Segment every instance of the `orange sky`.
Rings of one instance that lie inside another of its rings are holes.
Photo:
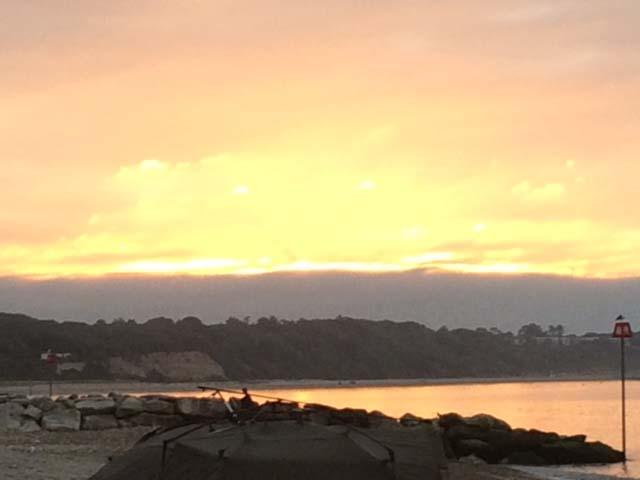
[[[0,5],[0,106],[0,276],[51,277],[132,273],[247,273],[295,270],[397,271],[425,267],[464,272],[548,273],[592,277],[636,277],[640,271],[639,175],[640,127],[640,4],[634,0],[502,0],[435,2],[413,1],[141,1],[137,2],[88,0],[60,5],[55,2],[8,2]]]

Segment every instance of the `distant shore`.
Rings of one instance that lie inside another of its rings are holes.
[[[274,379],[270,380],[222,381],[203,381],[160,383],[153,382],[89,380],[85,381],[55,381],[54,386],[54,394],[61,395],[71,394],[106,393],[112,391],[135,394],[170,392],[175,393],[196,391],[199,385],[214,385],[221,388],[238,389],[245,386],[255,390],[287,390],[304,389],[389,387],[438,386],[514,383],[555,382],[613,381],[619,378],[614,375],[558,375],[550,377],[519,377],[477,378],[473,377],[453,378],[386,379],[340,380],[307,379],[295,380]],[[0,382],[0,392],[20,393],[30,395],[47,395],[49,390],[49,382],[24,380],[24,381],[8,381]],[[628,380],[639,380],[639,375],[629,375]]]

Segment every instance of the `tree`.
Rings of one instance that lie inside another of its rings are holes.
[[[535,323],[530,323],[525,325],[520,328],[518,332],[518,336],[528,338],[541,337],[545,335],[545,333],[541,326]]]
[[[557,326],[551,325],[548,327],[547,331],[547,335],[555,337],[562,337],[564,334],[564,329],[563,325],[559,324]]]
[[[192,316],[188,316],[176,322],[176,325],[187,328],[195,329],[203,326],[202,322],[198,317]]]

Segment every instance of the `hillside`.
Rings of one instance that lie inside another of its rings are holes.
[[[156,318],[142,323],[119,321],[90,324],[36,319],[24,315],[0,313],[0,380],[47,379],[55,367],[41,360],[41,353],[48,351],[70,354],[59,362],[56,375],[60,377],[93,379],[134,378],[149,380],[190,380],[214,378],[245,379],[300,379],[304,378],[345,379],[540,376],[555,374],[612,374],[618,370],[619,346],[605,335],[574,337],[551,336],[535,329],[523,328],[518,335],[483,329],[433,330],[421,324],[344,318],[289,321],[264,317],[251,324],[231,317],[225,324],[205,325],[193,316],[176,321],[166,318]],[[640,371],[640,348],[635,345],[627,350],[630,371]]]

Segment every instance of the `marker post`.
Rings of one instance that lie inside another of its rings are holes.
[[[625,359],[625,339],[633,337],[630,324],[623,315],[619,315],[616,320],[612,337],[620,339],[620,366],[621,388],[621,408],[622,430],[622,445],[623,457],[626,463],[626,382]]]

